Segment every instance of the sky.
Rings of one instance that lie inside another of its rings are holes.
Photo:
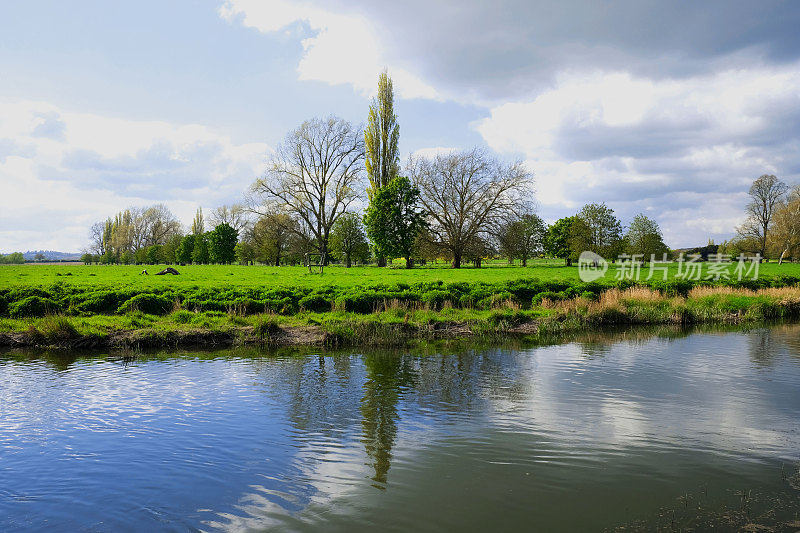
[[[539,214],[548,222],[576,213],[585,202],[606,202],[626,225],[640,211],[658,220],[669,247],[685,247],[730,238],[743,218],[749,185],[761,174],[775,174],[790,185],[800,183],[800,4],[790,1],[549,1],[329,1],[253,0],[18,2],[0,0],[0,253],[42,249],[77,252],[87,247],[89,226],[125,208],[163,202],[188,226],[198,205],[206,210],[241,200],[249,185],[263,173],[272,151],[291,130],[310,117],[336,115],[362,125],[381,70],[387,68],[395,86],[402,159],[482,146],[506,162],[522,160],[536,177],[533,193]]]

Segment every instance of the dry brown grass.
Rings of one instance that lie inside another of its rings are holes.
[[[748,297],[766,296],[776,299],[779,304],[795,304],[800,303],[800,287],[766,288],[757,291],[741,288],[700,286],[692,289],[686,298],[680,297],[667,297],[658,291],[643,287],[634,287],[623,290],[615,288],[602,292],[597,302],[581,297],[577,297],[569,300],[557,301],[542,299],[541,306],[547,309],[552,309],[561,314],[577,313],[590,315],[613,310],[624,311],[633,304],[644,303],[668,303],[670,307],[677,308],[689,301],[711,296],[718,296],[722,295]]]
[[[690,290],[688,294],[688,299],[695,299],[704,297],[721,295],[744,296],[748,297],[763,296],[773,297],[783,300],[795,300],[800,299],[800,287],[765,288],[756,291],[744,288],[699,286]]]

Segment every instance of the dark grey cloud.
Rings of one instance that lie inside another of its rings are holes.
[[[515,99],[547,87],[558,72],[571,69],[624,70],[648,77],[683,77],[749,62],[769,64],[794,61],[800,56],[800,3],[775,0],[754,2],[747,0],[682,1],[634,0],[612,2],[567,0],[544,2],[517,0],[482,2],[412,0],[407,2],[378,2],[339,0],[332,3],[338,11],[363,13],[376,25],[392,59],[404,60],[435,86],[482,99]]]

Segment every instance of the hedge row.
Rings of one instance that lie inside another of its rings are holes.
[[[629,281],[607,281],[586,283],[556,280],[542,281],[535,277],[498,283],[434,282],[356,287],[286,288],[195,287],[141,290],[104,288],[89,289],[58,283],[46,288],[35,287],[27,288],[0,289],[0,317],[24,318],[59,313],[70,315],[119,314],[136,311],[152,314],[166,314],[177,310],[229,312],[244,315],[268,312],[289,315],[305,310],[320,312],[338,310],[360,313],[370,313],[382,308],[388,302],[397,302],[403,305],[420,305],[439,310],[444,305],[465,308],[488,309],[496,306],[497,302],[511,301],[524,308],[537,304],[544,298],[559,300],[582,296],[594,299],[603,291],[613,287],[625,288],[635,285]],[[797,285],[800,279],[792,276],[776,276],[744,281],[697,282],[686,280],[654,281],[640,283],[670,296],[685,295],[696,285],[723,285],[753,289]]]

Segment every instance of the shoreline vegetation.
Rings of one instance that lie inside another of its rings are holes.
[[[42,347],[68,349],[141,349],[203,346],[218,347],[241,345],[298,346],[401,346],[415,342],[445,339],[493,339],[515,337],[541,338],[578,331],[647,325],[735,324],[800,318],[800,277],[772,273],[755,280],[696,281],[677,279],[641,282],[605,280],[587,283],[568,278],[577,271],[561,268],[562,278],[552,274],[550,279],[527,277],[488,282],[462,281],[350,285],[322,285],[336,280],[316,278],[317,285],[271,287],[190,284],[188,280],[151,287],[127,284],[96,286],[75,281],[36,285],[23,283],[0,289],[0,347]],[[544,267],[536,267],[530,273],[546,273]],[[522,270],[511,267],[508,275],[518,274]]]

